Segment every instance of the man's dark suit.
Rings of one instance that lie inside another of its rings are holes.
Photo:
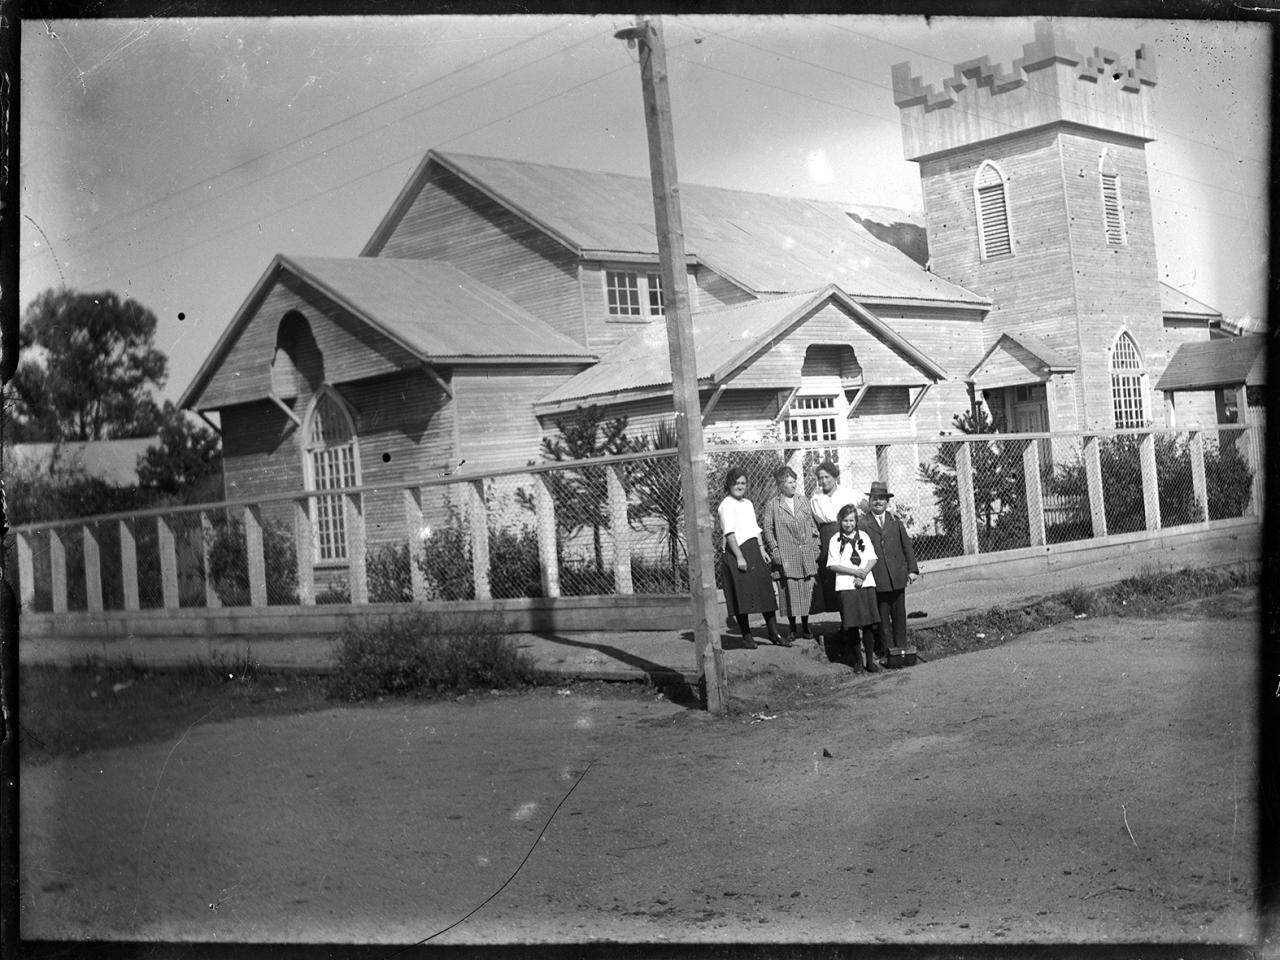
[[[887,511],[883,516],[883,529],[872,514],[865,515],[859,525],[871,540],[878,559],[872,571],[875,582],[880,618],[877,634],[877,655],[884,656],[888,646],[899,647],[906,646],[906,617],[905,590],[909,573],[920,574],[911,541],[902,523]],[[888,642],[889,623],[892,623],[892,643]]]

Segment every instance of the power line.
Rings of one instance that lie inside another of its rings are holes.
[[[560,23],[541,33],[524,39],[481,61],[475,61],[441,75],[415,87],[335,121],[266,152],[241,162],[202,180],[174,190],[162,197],[114,216],[105,221],[61,239],[67,243],[100,231],[126,218],[143,213],[183,194],[211,183],[237,170],[271,157],[359,117],[415,94],[479,65],[489,63],[494,59],[544,37],[565,25]],[[161,222],[194,209],[300,165],[325,154],[382,130],[370,131],[326,148],[283,167],[233,187],[214,196],[203,197],[187,208],[170,213],[156,222]],[[596,38],[590,36],[567,47],[560,47],[548,54],[514,68],[487,81],[405,115],[392,122],[398,123],[490,84]],[[90,249],[108,241],[104,239],[92,243]]]

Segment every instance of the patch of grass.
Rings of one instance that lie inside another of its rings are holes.
[[[420,610],[389,616],[385,621],[352,625],[338,640],[334,656],[336,669],[327,688],[331,697],[346,701],[358,701],[380,696],[418,696],[448,692],[466,692],[473,689],[508,689],[531,684],[536,677],[532,658],[520,652],[499,618],[488,613],[445,619]]]
[[[171,739],[193,725],[250,716],[285,715],[328,708],[322,677],[313,674],[277,673],[261,670],[248,653],[235,657],[215,656],[174,669],[152,668],[131,659],[83,658],[71,667],[37,664],[19,667],[19,750],[23,764],[41,764],[63,756]]]
[[[1205,598],[1216,598],[1221,594],[1255,584],[1256,572],[1245,564],[1222,568],[1175,570],[1144,569],[1134,576],[1105,587],[1089,588],[1077,585],[1025,607],[1013,609],[1000,607],[913,631],[912,639],[919,650],[932,659],[998,646],[1020,635],[1076,618],[1108,616],[1125,617],[1150,617],[1170,614],[1178,605]],[[1218,609],[1207,604],[1204,609]]]

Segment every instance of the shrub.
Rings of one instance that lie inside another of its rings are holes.
[[[366,555],[366,567],[369,601],[374,603],[397,602],[409,602],[413,599],[411,582],[409,549],[407,544],[384,544]]]
[[[432,600],[474,600],[470,538],[458,513],[451,510],[447,524],[433,530],[423,543],[423,551],[413,559],[422,571],[426,583],[428,598]]]
[[[473,689],[506,689],[528,684],[535,678],[533,661],[518,649],[514,640],[504,633],[505,625],[491,614],[445,620],[421,610],[354,625],[341,634],[334,655],[336,670],[328,685],[329,696],[352,702],[378,696],[418,696],[449,691],[464,692]]]
[[[243,520],[219,516],[213,519],[214,534],[209,551],[209,575],[213,580],[215,590],[224,606],[247,606],[250,602],[247,547]],[[293,533],[281,524],[263,524],[263,548],[266,572],[267,602],[273,605],[297,604],[297,568]]]
[[[1210,519],[1219,519],[1242,516],[1247,508],[1251,496],[1253,473],[1239,450],[1237,439],[1229,440],[1224,434],[1215,450],[1206,450],[1205,461],[1206,480]]]
[[[543,593],[541,578],[541,565],[536,532],[526,527],[517,534],[507,529],[489,532],[490,580],[492,598],[542,597]]]

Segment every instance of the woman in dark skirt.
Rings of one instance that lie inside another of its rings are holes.
[[[877,558],[870,540],[859,528],[857,509],[854,504],[847,504],[838,511],[840,532],[831,542],[826,566],[834,573],[836,590],[839,599],[843,640],[841,645],[852,644],[854,670],[864,668],[869,672],[880,672],[874,653],[874,647],[878,633],[879,613],[873,569]]]
[[[770,573],[769,558],[763,554],[760,540],[761,532],[752,503],[746,499],[747,477],[743,471],[731,467],[726,475],[724,487],[726,494],[716,511],[724,540],[724,550],[722,575],[724,596],[729,613],[738,623],[745,647],[754,648],[755,644],[751,637],[748,620],[749,613],[763,613],[769,641],[782,646],[791,645],[779,635],[776,623],[776,598]]]
[[[856,502],[854,495],[839,484],[840,470],[835,464],[825,460],[815,469],[819,489],[810,499],[810,510],[819,533],[817,585],[812,598],[810,613],[839,613],[841,608],[835,585],[835,575],[826,569],[826,563],[832,538],[836,535],[839,529],[838,514],[842,507]]]

